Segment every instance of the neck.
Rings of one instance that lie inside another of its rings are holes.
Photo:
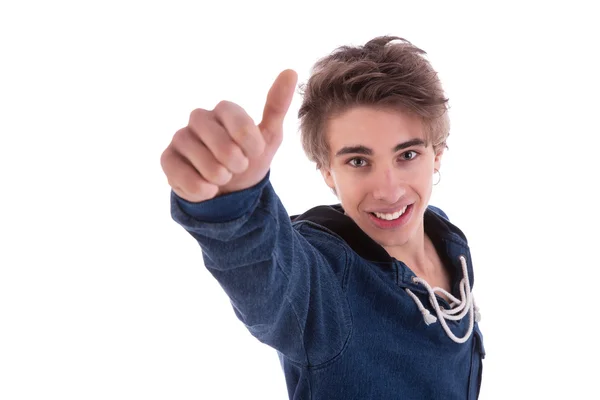
[[[436,251],[431,241],[424,231],[423,223],[421,223],[415,235],[406,243],[402,246],[384,247],[387,252],[393,257],[404,262],[416,274],[420,276],[427,276],[435,273],[434,269],[436,264],[432,256]]]

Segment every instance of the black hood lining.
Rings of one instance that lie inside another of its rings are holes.
[[[376,242],[369,236],[349,217],[345,213],[341,204],[314,207],[302,214],[291,216],[292,222],[309,221],[339,236],[358,254],[366,260],[385,263],[392,263],[393,259],[381,245]],[[424,215],[424,230],[438,249],[443,248],[443,241],[450,239],[466,247],[466,239],[463,233],[446,219],[428,208]]]

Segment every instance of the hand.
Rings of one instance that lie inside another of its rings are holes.
[[[222,101],[212,110],[196,109],[191,113],[188,126],[176,132],[170,144],[161,155],[161,165],[171,187],[177,195],[190,202],[200,202],[228,193],[242,190],[254,186],[264,178],[270,167],[271,162],[283,139],[283,121],[291,103],[297,80],[297,74],[292,70],[285,70],[278,76],[268,93],[261,121],[257,126],[243,108],[232,102]]]

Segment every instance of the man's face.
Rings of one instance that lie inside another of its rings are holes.
[[[352,218],[363,231],[385,248],[405,245],[422,226],[423,216],[430,199],[434,169],[440,169],[441,152],[436,156],[432,146],[425,147],[425,135],[421,121],[416,117],[401,112],[367,107],[355,107],[330,120],[327,127],[328,142],[330,147],[330,167],[320,169],[326,182],[335,191],[347,215]]]

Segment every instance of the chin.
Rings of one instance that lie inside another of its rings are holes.
[[[409,241],[410,237],[409,235],[396,233],[392,238],[392,234],[379,235],[380,237],[375,239],[377,243],[384,247],[399,247],[405,245]]]
[[[387,247],[395,247],[402,246],[409,242],[416,232],[418,225],[417,221],[423,217],[417,212],[411,215],[411,219],[406,225],[394,229],[386,230],[375,227],[368,221],[361,228],[375,241],[382,246]]]

